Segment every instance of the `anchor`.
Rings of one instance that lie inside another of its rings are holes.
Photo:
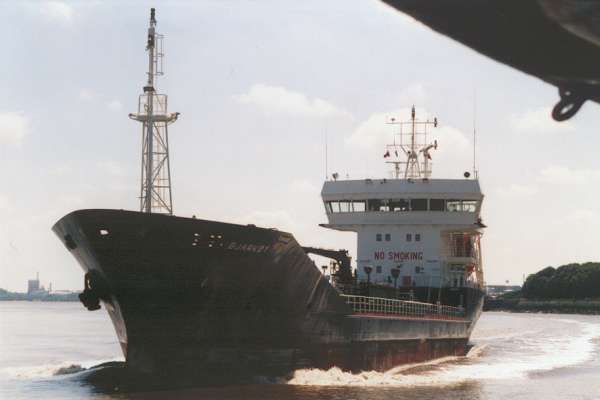
[[[94,286],[97,286],[97,281],[94,274],[90,271],[85,274],[84,279],[84,291],[78,295],[81,302],[89,311],[93,311],[97,310],[101,308],[100,303],[100,297],[97,288]]]

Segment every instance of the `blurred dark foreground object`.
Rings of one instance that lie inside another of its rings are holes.
[[[558,87],[560,99],[552,111],[552,117],[559,122],[573,117],[587,99],[600,103],[600,1],[594,0],[382,0],[387,4],[409,15],[435,30],[458,41],[491,58],[539,78]]]

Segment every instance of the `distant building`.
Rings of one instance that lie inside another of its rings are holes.
[[[488,296],[493,298],[506,293],[511,292],[517,291],[521,290],[521,286],[517,285],[487,285],[486,287],[486,291]]]
[[[39,291],[39,280],[35,279],[33,280],[28,280],[28,286],[27,293],[30,294]]]
[[[36,275],[36,279],[32,279],[28,280],[28,286],[27,293],[28,295],[39,294],[48,293],[42,285],[40,285],[39,275],[39,271]]]

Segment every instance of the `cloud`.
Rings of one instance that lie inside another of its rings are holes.
[[[427,97],[427,93],[423,84],[419,83],[412,83],[399,92],[398,97],[398,104],[425,104]]]
[[[313,183],[306,179],[296,179],[290,183],[289,187],[291,192],[298,193],[319,193],[319,189]]]
[[[268,115],[281,114],[304,117],[323,118],[321,117],[353,118],[350,113],[320,98],[309,98],[302,93],[291,91],[283,87],[260,84],[254,84],[247,93],[233,96],[236,101],[242,104],[247,104],[255,106]]]
[[[55,176],[65,176],[73,172],[73,168],[70,165],[66,164],[62,164],[51,167],[46,167],[44,168],[48,175]]]
[[[387,124],[392,117],[398,118],[398,116],[406,115],[410,115],[410,110],[406,108],[394,111],[373,113],[361,123],[346,140],[347,144],[359,148],[367,148],[371,150],[381,149],[382,153],[386,144],[391,142],[393,134],[392,126]]]
[[[7,145],[20,145],[22,141],[29,131],[29,121],[22,113],[12,112],[0,112],[0,145],[4,144]]]
[[[65,2],[57,1],[43,1],[40,5],[39,9],[42,15],[48,18],[53,20],[57,20],[63,22],[69,22],[73,19],[74,13],[73,7]]]
[[[433,135],[429,138],[435,138],[438,142],[438,149],[432,153],[433,158],[433,162],[432,166],[433,172],[432,176],[436,178],[453,178],[462,177],[465,171],[470,171],[473,166],[473,144],[463,132],[454,127],[441,125],[440,127],[433,131]]]
[[[117,176],[120,176],[124,174],[123,168],[116,162],[113,160],[107,160],[99,163],[98,162],[98,167],[103,171],[109,174]]]
[[[540,174],[540,180],[543,182],[555,184],[565,184],[576,185],[589,184],[595,182],[600,182],[600,170],[584,169],[573,169],[563,166],[550,166],[543,169]]]
[[[4,210],[8,210],[10,205],[10,201],[9,201],[8,197],[0,193],[0,211]]]
[[[579,223],[583,222],[594,223],[600,223],[600,214],[596,211],[591,210],[587,209],[575,209],[568,214],[565,220],[567,222],[572,222]]]
[[[503,187],[498,189],[498,193],[503,196],[510,197],[516,197],[521,198],[533,196],[538,191],[537,187],[532,185],[527,185],[511,184],[507,187]]]
[[[381,149],[382,153],[386,145],[392,143],[394,135],[398,133],[399,129],[397,125],[388,124],[393,117],[397,121],[410,121],[411,110],[407,107],[399,110],[371,114],[367,119],[358,125],[358,126],[346,141],[350,145],[361,148],[367,147],[371,149]],[[452,149],[452,151],[468,149],[470,145],[469,141],[463,133],[457,129],[450,126],[439,125],[437,128],[428,128],[428,141],[438,140],[439,147],[437,150]],[[417,118],[422,121],[429,119],[434,120],[425,109],[416,108],[416,112]],[[398,136],[396,136],[396,143],[399,143]]]
[[[79,96],[80,100],[85,101],[92,101],[96,96],[94,92],[88,89],[82,89],[79,94]]]
[[[68,194],[59,195],[57,199],[60,205],[64,208],[70,209],[74,209],[85,205],[85,198],[79,195]]]
[[[122,109],[123,108],[122,103],[118,100],[115,99],[107,103],[107,108],[112,111],[118,111]]]
[[[274,210],[272,211],[254,211],[246,215],[236,219],[236,223],[245,224],[253,224],[259,227],[268,228],[275,228],[282,231],[293,232],[298,229],[299,224],[295,221],[287,211],[281,210]]]
[[[575,129],[574,125],[570,122],[556,122],[551,118],[551,107],[544,107],[533,110],[529,110],[521,114],[514,114],[509,116],[509,124],[514,131],[521,133],[548,134],[574,131]]]
[[[456,128],[449,126],[440,126],[435,132],[435,136],[439,146],[438,149],[438,153],[441,154],[458,152],[471,151],[471,142],[463,132]]]
[[[455,175],[462,176],[462,173],[472,165],[472,145],[466,135],[456,128],[440,124],[437,128],[429,127],[427,141],[431,143],[436,139],[439,147],[431,153],[433,158],[433,177],[444,177],[448,178]],[[371,114],[366,120],[361,123],[346,140],[347,144],[364,152],[366,150],[381,157],[384,153],[387,145],[392,143],[396,134],[396,144],[400,143],[398,135],[399,129],[397,125],[390,125],[391,117],[399,121],[409,121],[411,113],[410,108],[404,108],[395,111],[383,112]],[[417,119],[423,121],[428,119],[433,121],[433,117],[424,109],[416,108]],[[403,160],[407,157],[399,152],[399,159]],[[395,158],[392,153],[392,159],[387,159],[394,162]]]

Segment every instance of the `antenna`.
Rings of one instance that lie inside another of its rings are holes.
[[[430,126],[437,127],[438,123],[437,118],[431,120],[419,121],[416,117],[416,112],[413,104],[411,111],[411,121],[396,121],[396,118],[391,118],[387,124],[398,125],[400,129],[399,133],[394,135],[394,139],[392,144],[386,146],[386,151],[383,158],[392,157],[392,160],[385,162],[394,165],[393,175],[395,179],[399,179],[401,174],[401,166],[404,165],[404,179],[410,179],[417,178],[428,179],[431,175],[431,150],[438,148],[437,139],[432,143],[428,143],[427,138],[428,133],[427,128]],[[401,160],[398,149],[407,157],[405,161]],[[408,133],[402,129],[406,126],[410,127]],[[399,137],[399,143],[396,142],[396,137]],[[420,154],[422,154],[422,162],[420,159]],[[390,151],[393,151],[394,157]]]
[[[328,180],[328,134],[327,127],[326,125],[325,134],[325,179]]]
[[[478,172],[476,166],[476,118],[477,114],[476,101],[476,90],[474,87],[473,94],[473,174],[475,179],[478,179]]]
[[[179,113],[167,113],[167,95],[156,93],[154,85],[156,76],[163,75],[163,35],[157,34],[155,30],[156,25],[155,8],[151,9],[146,48],[148,52],[148,64],[147,81],[143,89],[143,94],[139,96],[138,105],[138,113],[129,115],[130,118],[142,123],[143,127],[142,134],[142,156],[140,198],[140,211],[148,213],[162,213],[172,215],[173,211],[172,204],[168,142],[168,131],[167,126],[177,120]]]

